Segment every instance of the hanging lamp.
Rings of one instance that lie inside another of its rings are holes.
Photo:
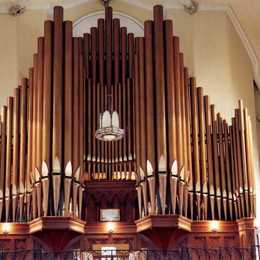
[[[106,110],[100,114],[100,122],[99,129],[96,130],[95,137],[100,140],[103,141],[116,141],[122,139],[124,136],[124,130],[119,127],[119,116],[117,111],[113,111]]]

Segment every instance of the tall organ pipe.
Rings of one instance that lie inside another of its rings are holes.
[[[22,79],[21,89],[20,110],[20,115],[21,119],[20,124],[20,152],[19,173],[19,218],[20,222],[22,220],[24,215],[26,215],[24,211],[25,196],[26,186],[26,165],[27,143],[27,134],[28,122],[27,118],[28,112],[28,104],[27,106],[28,98],[28,80],[25,78]]]
[[[16,221],[18,210],[17,212],[18,198],[18,191],[19,187],[18,183],[19,175],[20,145],[20,139],[19,141],[20,135],[20,95],[20,86],[19,88],[15,88],[14,96],[14,100],[13,121],[13,150],[12,148],[13,154],[12,173],[12,177],[11,181],[12,189],[11,191],[12,195],[12,221]]]
[[[72,26],[72,22],[67,21],[63,24],[65,25],[64,29],[65,39],[65,55],[64,59],[65,67],[64,95],[65,108],[64,109],[64,128],[66,129],[64,135],[64,164],[65,170],[64,168],[65,173],[64,184],[64,207],[65,215],[69,214],[69,207],[71,195],[71,189],[73,169],[73,164],[72,166],[73,160],[73,49]]]
[[[3,213],[4,207],[5,189],[4,191],[5,184],[6,166],[6,146],[7,124],[7,106],[3,106],[2,108],[1,119],[1,151],[0,170],[0,221],[1,221]]]

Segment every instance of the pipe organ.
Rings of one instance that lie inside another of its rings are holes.
[[[72,21],[63,21],[63,8],[54,7],[54,19],[44,22],[44,36],[38,38],[38,48],[33,57],[33,67],[29,69],[29,77],[23,79],[3,108],[1,114],[0,187],[0,217],[2,222],[30,221],[39,217],[54,216],[71,216],[84,220],[88,220],[88,204],[86,200],[87,184],[91,182],[119,181],[136,183],[139,219],[152,215],[179,215],[192,220],[235,220],[255,216],[255,193],[253,163],[251,120],[247,110],[240,100],[232,118],[229,122],[215,111],[215,107],[185,66],[180,40],[174,33],[172,20],[164,20],[162,6],[154,6],[153,19],[144,22],[144,37],[136,37],[124,27],[120,27],[120,19],[113,19],[111,6],[105,8],[105,19],[99,19],[94,27],[82,37],[72,37]],[[117,111],[119,118],[119,125],[126,132],[123,139],[113,142],[103,142],[94,137],[100,123],[100,114],[105,111]]]

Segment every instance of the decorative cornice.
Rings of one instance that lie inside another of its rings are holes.
[[[246,50],[251,62],[253,70],[255,82],[256,82],[257,86],[260,86],[260,79],[259,62],[255,51],[252,44],[249,39],[238,18],[235,12],[230,5],[216,4],[200,4],[198,11],[220,11],[225,12],[228,16],[235,29],[239,36]],[[52,9],[54,5],[49,3],[43,4],[32,3],[25,7],[29,10],[47,10],[50,14]],[[63,7],[66,9],[74,7],[79,5],[88,3],[96,1],[94,0],[63,0]],[[164,9],[168,10],[172,9],[179,10],[184,10],[183,6],[180,2],[176,0],[177,1],[171,1],[164,3]],[[147,3],[147,4],[142,3],[138,0],[131,0],[130,4],[140,8],[152,11],[152,5]],[[8,13],[8,9],[10,6],[10,4],[0,4],[0,14],[4,14]],[[128,4],[129,4],[129,0],[120,0]]]

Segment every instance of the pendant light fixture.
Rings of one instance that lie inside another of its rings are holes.
[[[124,130],[119,127],[119,116],[116,110],[112,112],[113,111],[106,110],[100,114],[100,124],[99,129],[96,130],[95,137],[100,140],[103,141],[116,141],[122,139],[124,136]]]
[[[108,95],[107,98],[108,98],[110,110],[103,111],[100,115],[99,124],[99,129],[96,130],[95,137],[100,140],[103,141],[116,141],[122,139],[124,136],[124,130],[119,127],[119,115],[117,111],[113,111],[112,109],[112,105],[111,98],[112,100],[112,95]]]

